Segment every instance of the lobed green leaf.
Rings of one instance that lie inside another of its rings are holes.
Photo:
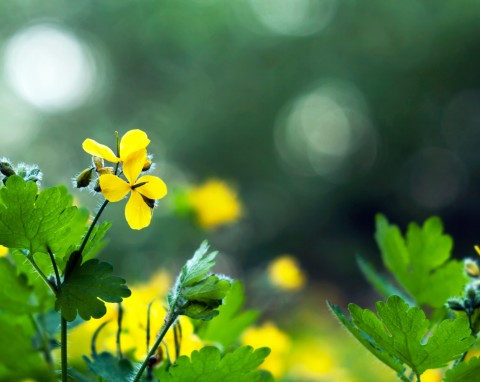
[[[379,215],[375,218],[377,228],[375,237],[381,251],[383,260],[386,266],[390,270],[397,280],[414,299],[418,305],[429,305],[436,308],[441,308],[448,298],[461,294],[464,286],[469,281],[463,271],[463,266],[461,262],[450,259],[453,243],[450,236],[443,234],[443,227],[440,219],[436,217],[429,218],[421,228],[415,223],[410,224],[407,231],[406,238],[404,238],[398,227],[390,224],[384,216]]]
[[[55,303],[55,309],[61,312],[64,318],[68,321],[72,321],[77,317],[77,312],[85,320],[92,318],[101,318],[106,312],[105,302],[121,302],[124,297],[130,296],[131,292],[125,284],[125,280],[119,277],[109,275],[113,269],[111,265],[105,262],[100,262],[96,259],[91,259],[78,266],[70,267],[68,262],[66,267],[71,271],[65,272],[66,276],[58,291],[57,299]]]
[[[248,346],[243,346],[233,352],[229,353],[222,357],[220,351],[214,347],[204,347],[199,351],[195,351],[191,354],[191,358],[184,356],[180,357],[168,370],[162,369],[157,373],[158,378],[163,382],[257,382],[270,380],[264,371],[257,370],[257,367],[261,365],[270,352],[269,348],[259,348],[254,351],[252,347]]]
[[[480,373],[480,358],[476,357],[467,362],[462,362],[455,366],[451,369],[447,371],[445,375],[444,382],[478,382]]]

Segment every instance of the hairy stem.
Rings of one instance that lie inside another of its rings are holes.
[[[27,259],[31,264],[43,280],[52,291],[56,296],[57,294],[57,287],[50,282],[50,281],[36,263],[34,259],[33,255],[30,254],[26,256]]]
[[[136,375],[132,382],[139,382],[142,375],[148,364],[150,359],[155,353],[158,347],[161,343],[167,332],[173,323],[174,323],[178,316],[177,314],[171,314],[171,312],[168,312],[163,324],[159,332],[156,340],[154,344],[147,355],[144,361],[138,370]]]
[[[82,253],[95,226],[100,216],[105,208],[109,202],[108,200],[105,200],[99,209],[94,218],[85,236],[79,249],[80,254]]]

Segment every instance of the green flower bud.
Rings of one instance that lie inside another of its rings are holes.
[[[10,163],[3,161],[4,162],[0,162],[0,172],[4,175],[8,177],[8,176],[15,175],[15,172],[12,167]]]
[[[76,187],[78,188],[82,188],[87,187],[90,183],[92,179],[92,175],[94,168],[88,168],[84,170],[76,177]]]
[[[464,311],[465,309],[464,305],[459,301],[455,299],[451,299],[447,301],[447,305],[451,310],[458,311]]]

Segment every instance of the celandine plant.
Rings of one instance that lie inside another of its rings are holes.
[[[216,347],[208,346],[192,353],[191,358],[184,356],[179,357],[182,334],[178,318],[184,316],[196,320],[199,332],[215,332],[218,325],[209,326],[210,320],[220,313],[224,299],[243,299],[239,286],[231,290],[232,279],[211,272],[217,253],[209,251],[208,243],[203,243],[181,270],[166,302],[166,315],[156,338],[150,347],[150,310],[137,313],[145,316],[146,325],[145,332],[148,350],[144,359],[139,362],[130,354],[123,354],[121,347],[122,300],[131,294],[125,280],[112,274],[112,266],[96,258],[111,223],[97,223],[109,202],[118,202],[129,196],[125,208],[125,217],[130,227],[137,230],[148,227],[158,200],[167,195],[167,187],[161,179],[147,173],[152,167],[151,157],[147,154],[148,138],[146,133],[140,130],[131,130],[120,139],[116,133],[116,151],[91,139],[83,141],[83,149],[92,156],[92,164],[75,178],[75,187],[89,188],[105,197],[103,202],[90,223],[88,211],[72,205],[72,199],[63,185],[39,191],[38,186],[42,174],[36,166],[14,165],[4,158],[0,163],[0,248],[8,248],[8,255],[0,257],[0,278],[4,286],[0,291],[0,323],[2,343],[0,347],[0,380],[10,381],[33,376],[39,380],[54,381],[59,377],[63,381],[194,381],[272,381],[269,373],[257,369],[269,353],[269,348],[253,349],[249,346],[231,346],[222,352]],[[96,338],[106,323],[101,324],[92,337],[90,357],[84,356],[87,371],[76,370],[68,366],[68,349],[76,344],[68,342],[68,330],[84,320],[99,319],[107,313],[105,302],[119,303],[119,310],[116,354],[96,351]],[[253,321],[248,319],[233,326],[227,336],[233,345],[236,335]],[[172,355],[163,343],[166,333],[170,330],[174,331],[175,351]],[[236,320],[232,315],[217,322],[227,326]],[[54,358],[55,348],[60,348],[60,371]],[[39,362],[39,354],[43,355],[44,363]]]
[[[376,239],[385,265],[403,289],[399,289],[371,265],[359,257],[360,269],[377,291],[388,300],[376,302],[376,313],[369,309],[363,309],[354,303],[348,306],[350,317],[344,314],[338,306],[328,303],[329,307],[342,324],[362,345],[382,362],[394,370],[402,381],[425,381],[434,373],[445,382],[480,382],[480,358],[473,357],[477,336],[480,329],[480,270],[476,260],[466,259],[463,263],[451,258],[453,242],[450,236],[444,234],[441,219],[434,217],[429,219],[421,226],[411,222],[404,238],[398,227],[389,223],[383,215],[376,217]]]

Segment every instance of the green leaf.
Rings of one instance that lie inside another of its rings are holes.
[[[383,260],[386,266],[393,274],[397,280],[415,300],[418,305],[426,304],[436,308],[442,307],[448,298],[462,294],[463,286],[469,281],[463,271],[463,266],[461,262],[454,260],[450,260],[453,243],[451,237],[442,233],[443,227],[440,219],[436,217],[429,218],[421,228],[415,222],[409,225],[405,240],[397,226],[390,224],[384,216],[378,215],[376,219],[377,232],[375,236],[382,254]]]
[[[480,358],[475,357],[471,359],[468,363],[462,362],[455,366],[451,369],[447,371],[445,375],[444,382],[478,382],[479,377],[480,373]]]
[[[368,335],[357,327],[353,323],[343,312],[338,306],[331,304],[328,301],[327,304],[332,312],[337,318],[344,326],[361,344],[381,361],[394,370],[398,373],[403,373],[403,366],[402,362],[398,359],[391,355],[383,349],[379,347],[377,343]]]
[[[217,342],[221,344],[226,348],[236,343],[243,331],[251,325],[257,320],[259,313],[253,310],[241,311],[245,298],[243,286],[240,282],[236,281],[232,285],[231,289],[226,296],[223,305],[219,307],[218,312],[220,313],[218,317],[200,326],[197,333],[205,342]]]
[[[29,286],[27,278],[23,275],[17,275],[16,267],[6,258],[0,258],[0,279],[4,287],[0,289],[0,310],[18,314],[35,312],[39,310],[39,303],[34,293],[33,287]]]
[[[199,351],[195,351],[191,354],[191,358],[184,356],[180,357],[168,370],[162,369],[156,374],[161,382],[253,382],[268,381],[265,376],[265,372],[255,369],[261,365],[270,352],[269,348],[260,348],[253,351],[253,348],[249,346],[243,346],[231,353],[226,354],[222,359],[220,351],[214,347],[204,347]]]
[[[70,229],[70,222],[77,212],[77,208],[72,205],[72,199],[68,194],[66,188],[62,186],[47,188],[37,195],[38,190],[35,182],[25,182],[20,176],[11,176],[6,183],[6,187],[0,188],[0,244],[9,248],[26,249],[32,255],[38,252],[48,253],[47,246],[55,253],[64,247],[65,237]]]
[[[42,359],[40,353],[33,348],[32,343],[32,338],[35,334],[33,326],[27,315],[15,315],[2,312],[0,314],[1,339],[0,354],[0,379],[3,381],[18,381],[36,374],[43,369],[46,370],[45,363]]]
[[[353,303],[348,306],[355,326],[372,340],[376,348],[381,349],[410,367],[418,376],[428,369],[444,367],[451,361],[460,357],[474,342],[468,322],[465,318],[458,318],[454,320],[443,320],[430,334],[429,329],[430,323],[421,309],[417,307],[410,308],[399,296],[391,296],[386,303],[380,302],[376,303],[378,317],[370,310],[361,308]]]
[[[58,291],[57,299],[55,303],[55,309],[62,312],[63,317],[68,321],[73,321],[77,315],[77,309],[79,315],[85,320],[102,317],[106,312],[106,308],[104,302],[121,302],[124,297],[130,296],[131,292],[125,284],[125,280],[119,277],[109,275],[112,271],[113,267],[109,264],[105,262],[99,262],[98,259],[92,259],[87,261],[79,266],[72,267],[70,271]],[[69,268],[68,262],[66,267]]]
[[[135,375],[132,363],[126,359],[119,360],[111,354],[107,352],[103,352],[97,355],[92,355],[92,360],[85,356],[83,357],[89,368],[93,373],[109,382],[122,382],[129,381]]]
[[[211,305],[219,306],[231,287],[231,281],[227,279],[221,279],[215,275],[210,275],[210,276],[193,285],[182,288],[182,296],[190,301],[196,301]]]

